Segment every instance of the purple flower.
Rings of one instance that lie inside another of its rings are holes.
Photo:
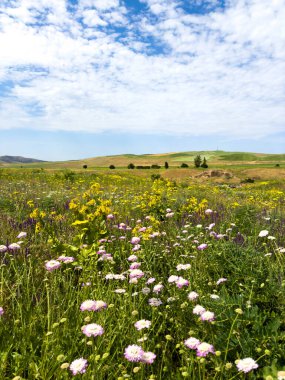
[[[135,255],[131,255],[128,257],[128,261],[132,262],[136,262],[138,259],[139,258]]]
[[[199,296],[199,294],[194,291],[193,291],[188,294],[188,298],[191,302],[192,301],[196,300]]]
[[[80,309],[82,311],[99,311],[103,309],[107,308],[107,304],[103,301],[101,300],[97,301],[93,300],[86,300],[81,304]]]
[[[162,284],[158,284],[153,287],[153,292],[157,294],[161,292],[164,287]]]
[[[188,338],[188,339],[184,341],[184,345],[190,349],[197,349],[198,345],[202,343],[197,339],[193,337],[192,337]]]
[[[201,342],[197,347],[197,356],[201,357],[205,357],[206,356],[210,353],[215,353],[213,345],[211,345],[205,342]]]
[[[104,331],[103,327],[97,324],[93,323],[92,324],[84,325],[81,329],[84,334],[88,337],[95,336],[93,337],[100,336],[104,333]]]
[[[129,275],[131,279],[136,278],[136,279],[140,278],[144,276],[144,272],[139,269],[134,269],[130,271],[130,275]]]
[[[0,253],[3,253],[7,251],[7,247],[4,245],[0,245]]]
[[[129,345],[125,350],[124,355],[127,360],[131,362],[140,362],[143,358],[144,353],[143,348],[137,345]]]
[[[0,307],[0,315],[1,317],[4,313],[4,311],[3,307]]]
[[[74,376],[78,374],[82,374],[85,373],[87,368],[88,364],[86,359],[80,358],[81,359],[77,359],[72,362],[69,367],[70,369],[70,370]]]
[[[144,352],[143,355],[142,359],[142,363],[151,364],[153,363],[156,357],[156,355],[154,353],[150,352]]]
[[[162,301],[158,298],[152,298],[148,300],[149,305],[155,307],[157,307],[161,305],[162,303]]]
[[[196,248],[199,250],[204,250],[209,246],[205,243],[201,244]]]
[[[140,238],[138,237],[132,237],[131,242],[131,244],[136,245],[140,243]]]
[[[140,320],[135,323],[135,326],[138,331],[139,331],[145,328],[149,328],[151,325],[151,321],[143,319],[144,320]]]
[[[206,321],[211,322],[215,320],[215,314],[212,312],[208,311],[204,311],[201,315],[200,319],[202,320],[200,321]]]
[[[206,311],[205,308],[200,305],[196,305],[193,310],[193,314],[200,315]]]
[[[57,269],[61,266],[61,263],[59,261],[55,260],[51,260],[47,262],[46,261],[45,267],[49,272],[53,271]]]
[[[177,287],[180,288],[184,287],[182,286],[187,286],[189,285],[189,281],[185,279],[184,278],[179,276],[176,282],[175,282]]]
[[[131,270],[140,268],[141,264],[140,262],[133,262],[130,266],[130,268]]]
[[[19,244],[15,243],[11,243],[8,247],[8,249],[12,251],[16,251],[22,248],[21,247]]]
[[[67,264],[67,263],[71,263],[75,261],[74,257],[64,256],[59,256],[57,260],[58,261],[59,261],[63,262]]]
[[[27,235],[27,233],[25,232],[20,232],[17,237],[17,239],[25,238]]]

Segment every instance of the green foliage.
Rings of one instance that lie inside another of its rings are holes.
[[[169,165],[167,161],[166,161],[164,165],[165,169],[168,169],[169,167]]]
[[[132,163],[131,162],[128,166],[128,169],[135,169],[135,165]]]
[[[183,168],[187,168],[190,166],[188,164],[184,163],[182,163],[180,167]]]
[[[199,167],[201,166],[202,160],[200,155],[197,155],[194,159],[194,166],[198,168]]]
[[[110,169],[115,169],[115,166],[114,165],[110,165],[109,168]]]
[[[204,157],[203,161],[201,165],[202,168],[208,168],[208,166],[206,158]]]

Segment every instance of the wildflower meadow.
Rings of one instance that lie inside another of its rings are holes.
[[[285,379],[285,186],[282,180],[258,181],[233,187],[208,181],[198,183],[190,179],[181,183],[161,178],[145,178],[129,172],[75,172],[16,169],[0,169],[0,379],[26,380],[35,379],[135,380],[224,379]]]

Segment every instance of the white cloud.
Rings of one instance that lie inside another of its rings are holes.
[[[0,81],[12,81],[15,85],[8,95],[1,96],[0,83],[0,129],[30,127],[35,129],[62,130],[153,132],[173,134],[206,136],[213,133],[234,138],[257,138],[284,131],[285,109],[285,0],[232,0],[226,9],[197,14],[187,14],[176,2],[168,0],[146,0],[148,12],[133,16],[118,0],[82,0],[72,13],[67,7],[67,2],[62,0],[18,0],[11,5],[0,7]],[[208,6],[215,6],[215,0],[207,2]]]

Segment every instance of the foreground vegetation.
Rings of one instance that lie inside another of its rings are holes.
[[[179,184],[166,179],[139,178],[132,172],[109,172],[93,173],[53,172],[2,169],[0,176],[1,193],[0,202],[0,253],[1,257],[0,286],[0,379],[68,379],[74,376],[84,379],[185,379],[280,379],[285,368],[285,271],[284,266],[285,256],[285,191],[284,181],[263,181],[232,187],[225,184],[186,182]]]

